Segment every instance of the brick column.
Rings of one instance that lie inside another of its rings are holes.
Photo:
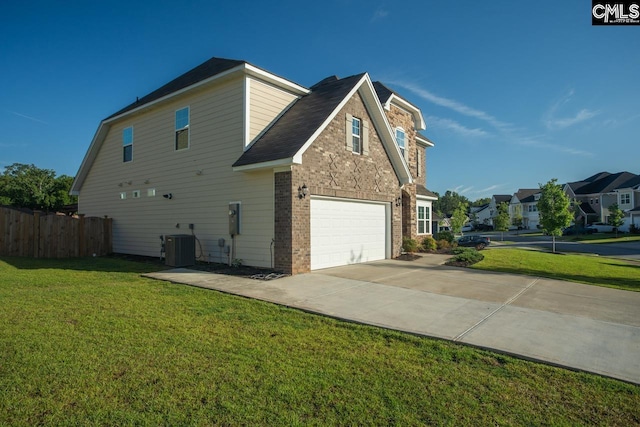
[[[293,263],[292,256],[292,196],[291,192],[292,184],[292,172],[279,172],[274,174],[275,192],[275,198],[274,202],[275,216],[274,233],[275,237],[274,248],[274,268],[279,271],[289,274],[293,274],[292,267]]]

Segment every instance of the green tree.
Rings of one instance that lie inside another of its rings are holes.
[[[467,208],[467,203],[460,203],[454,211],[450,220],[451,224],[451,228],[454,234],[461,233],[461,230],[467,220],[467,214],[466,216]]]
[[[474,207],[480,207],[490,203],[491,202],[491,198],[487,198],[480,198],[471,203],[471,206]]]
[[[453,215],[454,212],[459,206],[461,204],[469,205],[469,201],[466,197],[459,194],[454,191],[448,190],[443,196],[439,196],[438,200],[433,202],[433,211],[437,213],[441,216],[449,215]]]
[[[501,202],[497,207],[497,215],[493,218],[494,230],[502,232],[501,236],[501,240],[504,240],[504,231],[508,231],[510,222],[509,209],[509,205],[505,202]]]
[[[609,210],[608,224],[614,227],[616,233],[616,237],[618,237],[618,228],[622,226],[624,222],[624,213],[619,207],[617,203],[614,203],[608,208]]]
[[[557,184],[557,179],[554,178],[545,184],[540,184],[541,194],[538,204],[538,208],[542,229],[548,234],[552,236],[552,250],[555,254],[555,240],[556,236],[561,236],[563,229],[570,225],[573,216],[570,210],[570,203],[569,199],[562,189],[561,185]]]
[[[73,180],[71,176],[63,176],[56,178],[55,171],[47,169],[41,169],[32,164],[28,165],[17,163],[6,167],[0,179],[0,203],[14,206],[48,211],[58,209],[66,204],[75,203],[77,198],[68,195]]]

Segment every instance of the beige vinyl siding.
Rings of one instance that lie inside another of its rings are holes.
[[[228,202],[241,202],[241,234],[237,236],[235,257],[247,265],[271,266],[270,247],[273,236],[274,212],[274,185],[272,172],[246,174],[232,171],[231,164],[243,153],[243,77],[222,82],[195,92],[110,124],[107,136],[80,191],[80,212],[92,216],[108,216],[113,218],[113,247],[115,252],[155,256],[160,254],[160,235],[177,234],[192,234],[188,224],[194,224],[193,232],[201,243],[196,245],[196,254],[203,261],[226,262],[227,258],[218,246],[218,238],[224,238],[229,245],[228,222]],[[190,148],[175,152],[175,110],[190,106]],[[134,126],[134,162],[122,163],[122,128]],[[147,197],[148,188],[156,189],[156,197]],[[132,190],[140,190],[141,198],[132,198]],[[127,200],[119,200],[122,191],[127,191]],[[170,201],[161,196],[170,192],[173,197]]]
[[[274,122],[297,98],[297,96],[255,79],[249,78],[250,103],[249,114],[249,135],[248,142],[251,142]]]

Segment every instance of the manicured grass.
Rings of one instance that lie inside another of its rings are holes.
[[[65,261],[4,258],[0,265],[0,425],[22,426],[43,425],[532,425],[632,425],[640,423],[640,387],[605,378],[542,365],[450,343],[325,318],[266,303],[139,277],[140,272],[151,270],[154,266],[114,259],[84,259]]]
[[[592,243],[596,244],[603,243],[619,243],[636,242],[640,242],[640,235],[619,234],[618,237],[615,237],[615,233],[599,233],[595,234],[588,235],[570,236],[566,236],[561,239],[568,241],[578,241],[586,243]]]
[[[486,258],[471,267],[477,269],[521,274],[565,280],[633,291],[640,291],[640,264],[596,256],[559,254],[522,249],[500,249],[482,251]]]

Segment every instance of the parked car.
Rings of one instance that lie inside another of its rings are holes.
[[[611,232],[615,231],[613,226],[610,225],[605,223],[599,222],[597,222],[592,224],[589,226],[593,228],[598,232]]]
[[[474,227],[472,223],[466,223],[461,229],[462,232],[470,232],[474,230]]]
[[[474,247],[479,250],[483,249],[490,244],[490,238],[486,236],[479,236],[466,236],[460,237],[457,241],[458,246],[470,247]]]
[[[493,231],[494,228],[493,225],[485,224],[477,224],[479,225],[475,228],[479,231]]]
[[[584,227],[572,225],[572,226],[568,227],[563,230],[563,236],[571,235],[584,234],[592,234],[596,232],[596,229],[592,227],[588,226]]]

